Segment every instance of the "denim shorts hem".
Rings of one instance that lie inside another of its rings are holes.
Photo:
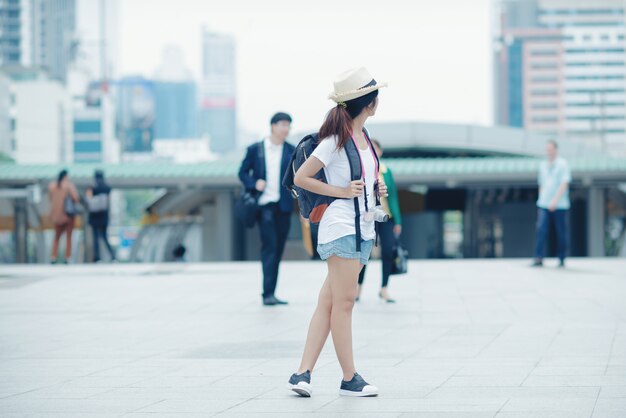
[[[328,258],[331,256],[336,256],[341,258],[350,259],[359,259],[361,258],[360,253],[356,252],[352,253],[347,253],[336,251],[332,251]]]
[[[348,235],[324,244],[318,244],[317,250],[322,260],[326,260],[332,256],[336,256],[345,259],[359,259],[361,264],[366,265],[370,257],[373,245],[373,240],[366,240],[361,242],[361,251],[356,251],[356,239],[355,235]]]

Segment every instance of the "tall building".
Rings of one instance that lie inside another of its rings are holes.
[[[155,119],[155,83],[142,77],[125,77],[112,84],[115,99],[116,115],[116,131],[123,153],[151,153],[154,135]]]
[[[76,101],[73,114],[73,158],[75,162],[106,163],[112,163],[119,162],[119,147],[115,135],[115,120],[114,107],[110,95],[102,91],[99,82],[93,82],[87,92],[87,96]]]
[[[73,129],[74,138],[73,145],[74,162],[103,162],[104,158],[103,139],[102,131],[103,129],[102,116],[99,108],[89,107],[82,107],[74,110]]]
[[[195,138],[198,136],[197,127],[197,91],[195,82],[191,81],[154,81],[155,93],[155,126],[154,135],[156,139],[182,139]]]
[[[22,30],[23,26],[22,21],[23,12],[24,12],[21,0],[0,0],[0,67],[10,66],[14,66],[22,64],[22,52],[23,34]]]
[[[211,150],[218,153],[228,152],[236,148],[236,80],[235,41],[233,36],[212,32],[203,27],[202,38],[202,68],[200,94],[200,134],[210,138]]]
[[[31,14],[30,18],[31,32],[31,64],[48,72],[51,78],[65,83],[70,65],[75,58],[77,45],[76,32],[76,0],[31,0]]]
[[[11,118],[11,132],[13,147],[11,155],[16,162],[28,164],[34,163],[53,164],[73,162],[71,125],[72,117],[72,111],[70,95],[59,81],[43,78],[33,79],[17,80],[11,84],[12,109],[10,110]]]
[[[119,61],[119,12],[120,0],[76,0],[76,54],[73,68],[87,75],[90,80],[116,79],[117,75],[117,69],[116,65]]]
[[[626,155],[626,46],[625,5],[623,0],[503,0],[499,5],[499,26],[496,40],[495,63],[495,120],[500,124],[525,128],[563,138],[582,141],[614,154]]]
[[[174,46],[167,46],[163,52],[163,59],[154,76],[156,116],[155,125],[155,139],[183,139],[198,138],[197,124],[198,120],[198,99],[197,88],[190,70],[186,67],[184,58],[181,48]]]
[[[10,114],[12,102],[12,97],[10,93],[10,79],[0,72],[0,153],[9,156],[12,151],[12,141],[11,118]]]

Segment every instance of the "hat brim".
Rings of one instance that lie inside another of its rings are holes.
[[[388,82],[382,82],[375,85],[366,87],[360,89],[347,92],[340,93],[338,94],[334,92],[330,93],[328,97],[330,99],[337,103],[352,100],[365,95],[373,91],[381,88],[388,87]]]

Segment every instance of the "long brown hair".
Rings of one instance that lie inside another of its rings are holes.
[[[60,171],[57,178],[57,187],[60,188],[63,180],[67,177],[68,173],[69,172],[65,169],[64,169]]]
[[[319,136],[320,140],[336,135],[338,138],[337,149],[342,149],[345,145],[352,135],[352,121],[367,107],[374,103],[378,95],[378,90],[375,90],[365,95],[338,105],[330,110],[326,116],[325,120],[319,131]]]
[[[347,111],[344,107],[338,105],[329,111],[320,129],[319,134],[320,140],[336,135],[338,138],[338,144],[337,148],[340,149],[344,147],[346,142],[351,136],[351,127],[352,119]]]

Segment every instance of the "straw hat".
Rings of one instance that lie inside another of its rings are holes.
[[[388,87],[386,82],[377,83],[370,74],[364,67],[360,67],[343,72],[338,76],[334,82],[334,91],[329,94],[329,99],[330,99],[337,103],[341,103],[358,98],[383,87]]]

